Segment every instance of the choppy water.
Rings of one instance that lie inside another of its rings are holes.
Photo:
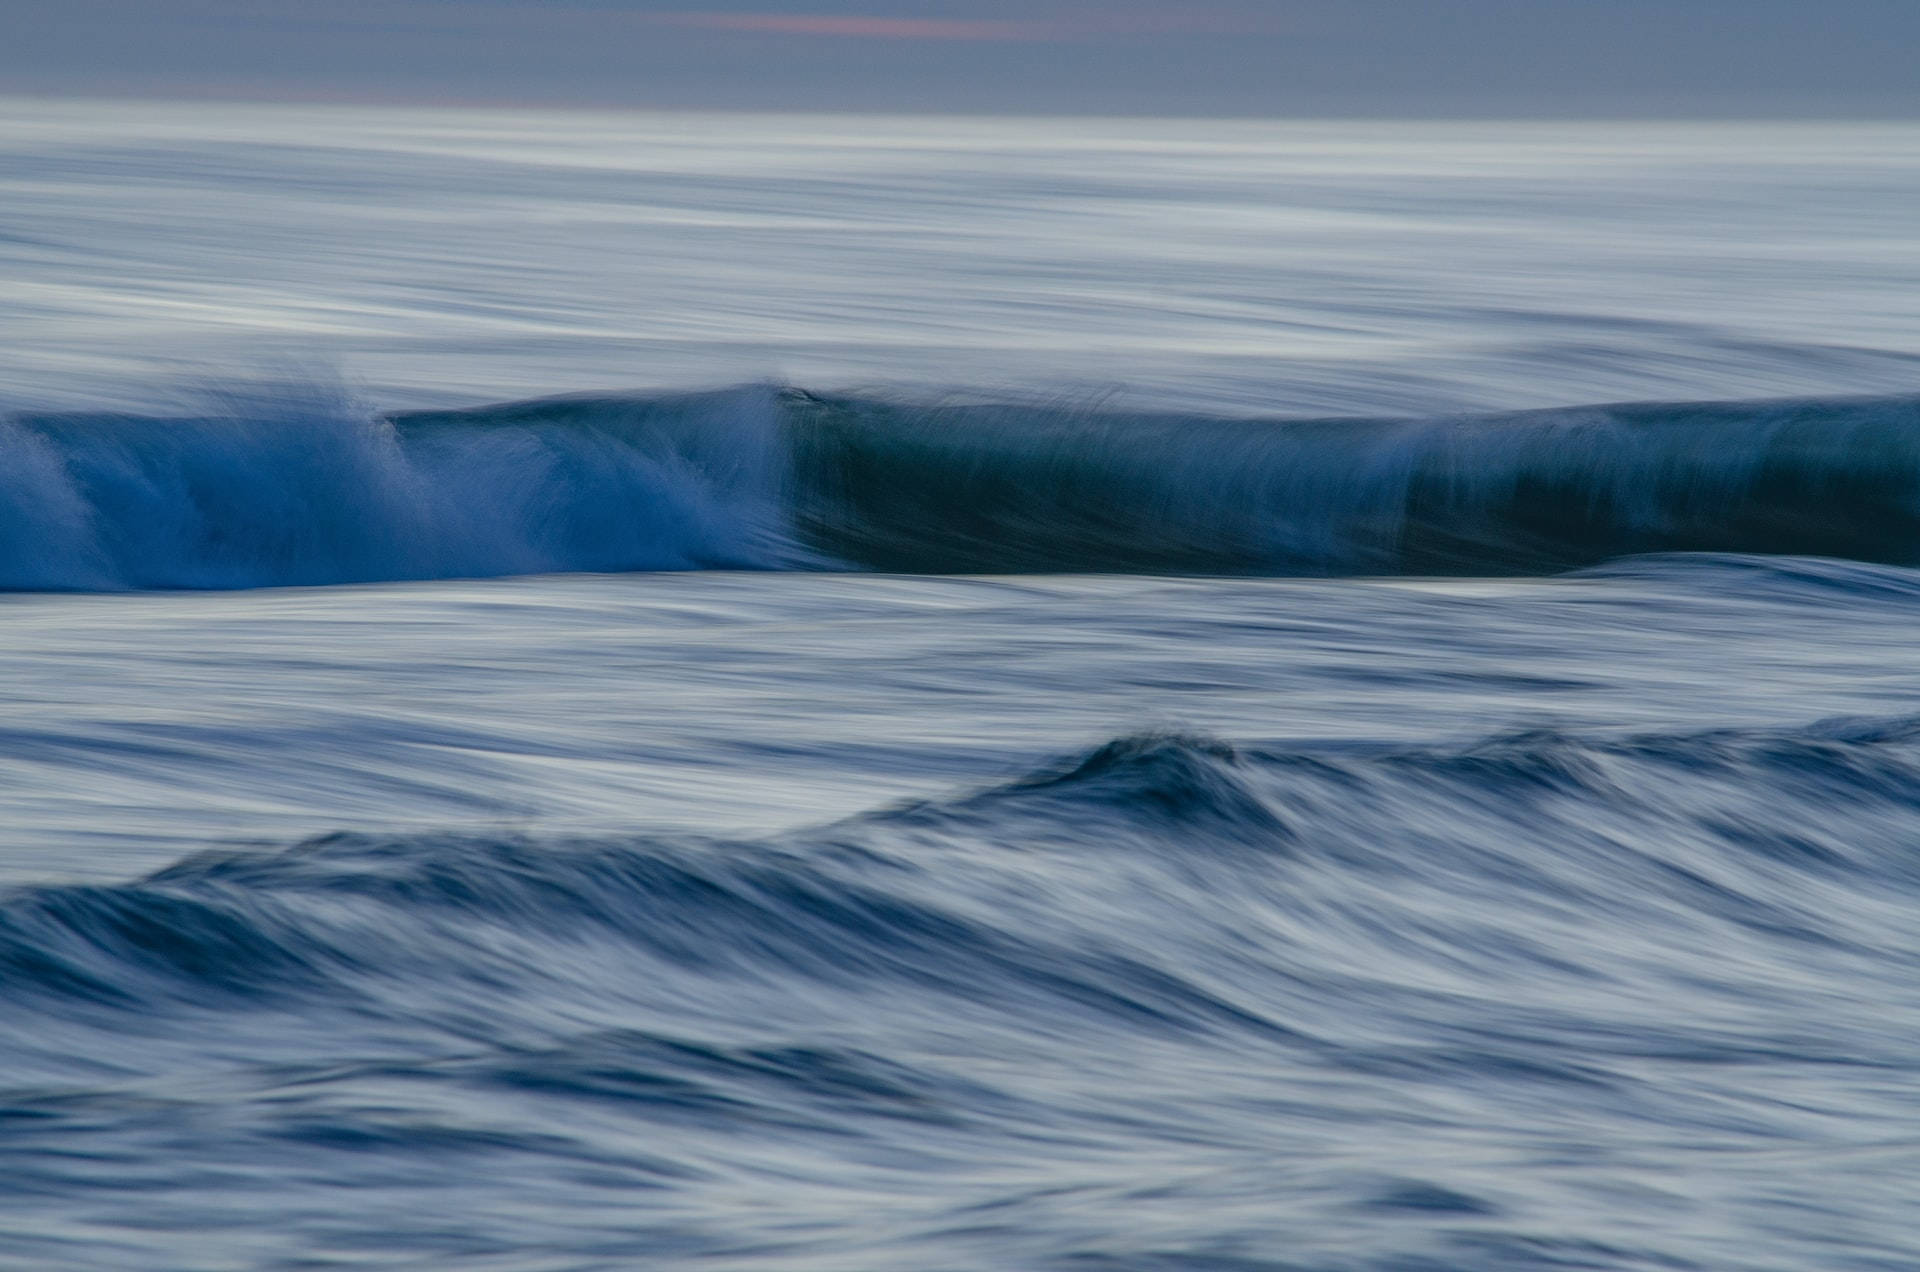
[[[31,1268],[1535,1269],[1903,1269],[1920,1264],[1920,486],[1920,129],[855,121],[11,105],[0,151],[0,792],[0,1266]]]

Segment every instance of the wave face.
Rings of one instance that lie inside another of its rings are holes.
[[[1673,551],[1826,555],[1893,563],[1920,560],[1920,399],[1628,405],[1426,420],[1243,421],[978,407],[918,411],[851,399],[808,399],[799,408],[800,521],[821,547],[863,564],[900,571],[1130,571],[1261,574],[1532,573],[1577,567],[1628,554]]]
[[[170,1252],[203,1242],[324,1263],[376,1247],[399,1263],[508,1267],[529,1250],[558,1266],[903,1268],[1601,1268],[1903,1266],[1916,1247],[1899,1163],[1911,1158],[1916,1068],[1912,823],[1920,802],[1920,719],[1899,717],[1689,733],[1508,732],[1467,746],[1238,746],[1196,735],[1134,734],[999,785],[758,841],[646,835],[567,839],[482,834],[332,835],[279,851],[201,853],[134,883],[24,887],[0,899],[1,1168],[20,1205],[0,1247],[24,1266],[120,1266],[115,1222]],[[1822,1221],[1780,1225],[1781,1208]]]
[[[526,573],[738,568],[864,569],[921,573],[1115,572],[1277,575],[1544,573],[1639,553],[1684,551],[1821,555],[1897,564],[1920,562],[1920,398],[1598,406],[1492,416],[1389,420],[1245,420],[1025,405],[931,405],[750,387],[708,394],[553,399],[469,410],[373,415],[323,393],[255,395],[191,417],[19,414],[0,424],[0,584],[16,588],[235,587]]]

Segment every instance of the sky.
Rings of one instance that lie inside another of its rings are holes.
[[[1920,0],[0,0],[0,93],[772,110],[1398,117],[1920,117]]]

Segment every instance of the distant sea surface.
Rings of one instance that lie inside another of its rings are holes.
[[[1819,1270],[1920,1268],[1920,125],[1324,123],[581,114],[5,100],[0,121],[0,1267],[28,1269],[813,1269],[819,1272],[1439,1272],[1443,1269]]]

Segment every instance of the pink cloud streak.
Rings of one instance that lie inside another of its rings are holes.
[[[744,12],[670,12],[651,15],[653,21],[677,26],[739,33],[898,40],[1026,41],[1072,40],[1095,37],[1176,34],[1247,35],[1277,33],[1281,25],[1270,18],[1255,18],[1242,13],[1183,8],[1155,12],[1075,14],[1048,21],[999,19],[942,19],[840,14],[803,14]]]
[[[896,18],[844,15],[817,15],[723,12],[660,14],[658,19],[675,25],[735,32],[882,39],[982,40],[996,41],[1048,39],[1059,33],[1054,24],[1030,21]]]

